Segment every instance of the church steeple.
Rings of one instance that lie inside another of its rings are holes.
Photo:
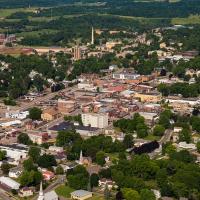
[[[94,45],[94,28],[92,26],[92,33],[91,40],[91,44]]]
[[[39,195],[37,200],[44,200],[44,196],[42,184],[42,182],[41,180],[40,186],[40,190]]]
[[[83,157],[82,150],[80,151],[79,164],[83,164]]]

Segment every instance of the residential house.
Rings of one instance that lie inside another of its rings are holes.
[[[9,177],[14,178],[18,178],[22,173],[23,169],[20,167],[13,167],[15,168],[11,168],[9,171],[9,175],[8,173]]]
[[[109,190],[110,190],[114,187],[116,187],[115,182],[110,179],[103,178],[99,180],[99,187],[101,187],[101,190],[104,190],[106,186],[106,184]]]
[[[63,147],[51,146],[50,145],[49,150],[50,152],[57,153],[63,153],[64,151]]]
[[[46,142],[48,139],[49,138],[48,133],[38,133],[34,132],[36,133],[29,133],[28,135],[32,142],[37,144],[40,145]]]
[[[59,112],[56,108],[52,107],[52,108],[45,109],[42,113],[41,117],[42,119],[42,120],[46,121],[50,121],[54,120],[59,117]]]
[[[29,187],[24,187],[22,188],[21,188],[18,194],[19,196],[23,198],[32,196],[33,194],[33,189]]]
[[[21,162],[27,157],[28,153],[28,147],[26,145],[18,144],[13,144],[11,145],[0,145],[0,150],[6,151],[6,154],[7,158],[12,159],[12,164],[17,165]]]
[[[44,180],[48,181],[54,178],[55,176],[53,172],[49,171],[45,170],[47,171],[43,171],[42,173]]]
[[[161,101],[162,96],[160,95],[162,94],[154,93],[136,93],[132,96],[134,96],[134,98],[136,98],[140,99],[141,102],[151,102],[156,103],[160,101]]]
[[[178,133],[182,131],[184,129],[181,127],[174,127],[174,128],[173,132],[176,133]]]
[[[64,172],[68,172],[66,171],[71,170],[75,168],[78,164],[75,162],[68,162],[70,163],[62,164],[61,163],[62,169],[63,167]]]

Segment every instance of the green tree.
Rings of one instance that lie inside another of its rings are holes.
[[[119,160],[127,159],[126,154],[125,152],[119,152],[118,159],[119,157]]]
[[[174,160],[180,161],[186,163],[193,163],[195,160],[196,159],[195,156],[191,155],[189,151],[185,150],[182,150],[178,152],[174,152],[173,154],[170,154],[170,158]]]
[[[2,163],[1,168],[1,169],[4,175],[5,173],[7,175],[8,174],[10,169],[12,166],[10,164],[6,163]]]
[[[147,189],[142,189],[140,192],[141,200],[148,200],[146,199],[151,200],[156,200],[156,198],[153,192]]]
[[[34,171],[28,172],[30,171],[24,171],[20,177],[19,178],[20,184],[23,186],[29,186],[33,183],[34,179],[33,176],[34,178]]]
[[[78,166],[74,168],[71,173],[67,174],[67,178],[69,186],[75,189],[87,189],[88,184],[89,180],[89,175],[84,166]]]
[[[90,177],[90,178],[91,187],[94,188],[92,187],[97,187],[98,186],[99,176],[97,174],[93,173]]]
[[[166,129],[170,127],[170,121],[169,117],[163,114],[161,114],[159,120],[159,124],[161,125]]]
[[[191,134],[189,130],[187,129],[183,129],[179,134],[179,141],[185,141],[186,143],[190,143],[191,141]]]
[[[79,140],[81,141],[82,140],[79,134],[77,133],[75,132],[77,131],[72,130],[70,131],[59,131],[57,136],[56,139],[56,145],[59,146],[65,146],[72,145],[70,144],[76,141]]]
[[[42,110],[40,108],[34,107],[30,109],[29,112],[29,118],[33,120],[37,120],[41,119]]]
[[[156,136],[163,136],[164,132],[165,132],[165,128],[161,125],[156,125],[153,130],[153,134]]]
[[[174,146],[173,145],[171,142],[168,142],[162,145],[162,153],[163,155],[167,154],[170,155],[176,152],[176,147]]]
[[[166,84],[162,83],[160,84],[159,84],[157,88],[159,92],[161,92],[163,96],[168,96],[170,91],[169,90],[168,86]]]
[[[200,117],[196,116],[193,116],[190,121],[192,122],[190,122],[192,126],[192,128],[193,130],[199,132],[200,132]]]
[[[97,151],[96,158],[96,163],[102,166],[105,164],[105,156],[106,158],[105,153],[106,152],[100,151],[98,153]]]
[[[56,170],[56,174],[64,174],[64,170],[63,170],[62,166],[58,165],[60,166],[57,166]]]
[[[34,186],[39,185],[43,178],[42,173],[38,171],[35,171],[34,173],[33,180],[33,184]]]
[[[0,161],[4,160],[6,157],[6,151],[4,151],[0,150]]]
[[[159,169],[156,174],[156,180],[159,186],[161,187],[167,180],[167,173],[166,169]]]
[[[42,176],[41,172],[35,171],[31,170],[33,171],[23,171],[23,172],[19,178],[20,184],[23,186],[34,186],[38,185],[41,181],[42,180]]]
[[[198,141],[196,145],[198,153],[200,153],[200,141]]]
[[[122,189],[123,195],[124,196],[126,200],[140,200],[141,199],[139,193],[135,190],[128,188],[124,188]]]
[[[133,136],[130,134],[126,134],[124,138],[123,143],[126,148],[131,148],[132,147],[134,143],[133,140]]]
[[[33,162],[33,161],[30,157],[29,159],[24,161],[23,164],[24,170],[29,171],[36,170],[37,169]]]
[[[136,128],[137,134],[137,135],[139,138],[143,138],[147,136],[148,134],[148,129],[146,125],[144,124],[138,124]]]
[[[23,144],[28,145],[32,144],[32,142],[29,137],[26,133],[20,133],[18,137],[17,138],[18,143],[19,143]]]
[[[44,154],[40,156],[39,157],[37,161],[37,162],[40,167],[47,168],[54,166],[55,166],[57,165],[54,155]]]
[[[35,146],[31,146],[29,149],[28,155],[32,158],[34,163],[37,163],[37,161],[40,155],[41,151],[41,149],[40,148]]]

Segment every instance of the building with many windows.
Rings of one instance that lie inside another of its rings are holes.
[[[108,126],[108,114],[104,113],[84,113],[81,115],[82,121],[84,126],[90,126],[96,128],[104,128]]]

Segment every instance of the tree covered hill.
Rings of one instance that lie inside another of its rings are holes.
[[[146,1],[136,0],[79,0],[0,0],[0,8],[7,8],[30,7],[28,6],[35,7],[47,7],[47,9],[44,9],[37,15],[42,16],[50,16],[51,14],[54,16],[59,16],[71,14],[100,13],[127,16],[155,18],[162,18],[183,17],[187,17],[191,15],[200,14],[200,7],[199,0],[195,0],[165,1],[154,1],[150,0]]]

